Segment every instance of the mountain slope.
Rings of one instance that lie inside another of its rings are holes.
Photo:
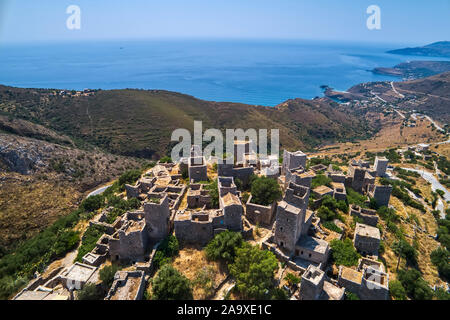
[[[279,128],[282,145],[289,148],[297,148],[310,149],[320,144],[365,137],[371,134],[371,128],[367,127],[365,120],[348,113],[345,108],[325,99],[307,100],[297,99],[287,101],[274,108],[233,103],[203,101],[187,95],[159,90],[100,90],[89,96],[60,95],[55,90],[33,89],[24,89],[0,86],[0,112],[6,115],[31,121],[71,137],[79,145],[86,143],[100,147],[112,153],[150,158],[163,155],[170,151],[170,137],[173,130],[179,128],[185,128],[192,131],[194,120],[203,121],[203,129],[212,128],[224,129],[249,128]]]
[[[52,223],[58,218],[65,215],[74,209],[86,193],[100,184],[110,182],[128,169],[134,169],[142,166],[142,162],[135,159],[105,153],[95,148],[89,151],[79,149],[61,144],[57,144],[14,134],[0,132],[0,255],[18,244],[20,240],[26,240]],[[11,130],[16,131],[24,127],[38,129],[40,127],[23,120],[11,122]],[[56,136],[50,129],[44,129],[42,133],[35,133],[40,136],[45,134]],[[13,125],[18,123],[17,128]]]
[[[387,51],[387,53],[397,54],[404,55],[427,56],[442,57],[450,57],[450,41],[441,41],[437,42],[424,46],[420,47],[406,48],[399,49]]]

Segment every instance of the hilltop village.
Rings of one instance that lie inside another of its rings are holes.
[[[217,299],[260,298],[273,291],[271,298],[298,300],[335,300],[352,299],[383,300],[392,299],[392,287],[398,289],[397,270],[388,270],[389,263],[380,254],[386,253],[387,236],[384,226],[390,223],[386,216],[399,218],[391,201],[393,192],[399,198],[397,182],[409,173],[394,169],[389,163],[389,151],[382,155],[370,155],[371,159],[343,157],[341,163],[328,159],[310,158],[301,151],[292,152],[284,150],[282,157],[260,158],[252,141],[235,141],[234,163],[222,163],[217,157],[205,158],[199,146],[192,145],[190,156],[174,163],[169,159],[163,159],[123,185],[123,189],[107,189],[104,195],[91,196],[85,200],[85,207],[100,199],[101,205],[91,207],[91,215],[80,228],[84,233],[80,246],[57,263],[52,264],[12,298],[18,300],[58,300],[81,299],[89,297],[89,290],[96,292],[98,299],[117,300],[165,299],[157,289],[163,281],[163,274],[181,274],[181,287],[188,286],[190,295],[175,298]],[[239,256],[246,252],[250,255],[261,256],[273,266],[262,294],[245,291],[246,280],[240,278],[239,263],[246,259]],[[418,157],[429,156],[429,145],[420,145],[395,154],[413,154]],[[187,269],[205,259],[202,250],[207,250],[208,259],[194,276]],[[397,268],[411,258],[406,253],[399,251]],[[234,238],[241,248],[224,248]],[[212,247],[220,253],[218,259],[208,252]]]

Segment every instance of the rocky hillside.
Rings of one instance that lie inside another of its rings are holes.
[[[71,146],[73,142],[63,137],[58,137],[55,132],[45,129],[36,136],[54,137],[65,143],[59,144],[8,133],[0,133],[0,253],[18,245],[19,241],[27,239],[55,221],[59,217],[68,213],[73,210],[87,192],[100,184],[108,182],[116,178],[127,169],[140,167],[143,162],[130,158],[104,153],[97,149],[89,150],[81,150]],[[17,126],[11,127],[16,131],[25,126],[33,128],[32,124],[23,123],[19,121]]]

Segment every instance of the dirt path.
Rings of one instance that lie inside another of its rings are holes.
[[[224,298],[226,294],[235,284],[234,280],[230,277],[218,288],[216,293],[212,300],[224,300]]]

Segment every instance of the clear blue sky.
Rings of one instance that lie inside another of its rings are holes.
[[[163,38],[275,38],[324,39],[378,42],[388,42],[424,44],[440,40],[450,40],[450,0],[437,0],[425,1],[413,0],[227,0],[41,0],[0,0],[0,43],[12,42],[60,41],[111,39]],[[366,8],[374,3],[381,8],[381,30],[370,31],[366,27]],[[67,30],[66,25],[66,8],[72,4],[80,5],[81,11],[81,30]]]

